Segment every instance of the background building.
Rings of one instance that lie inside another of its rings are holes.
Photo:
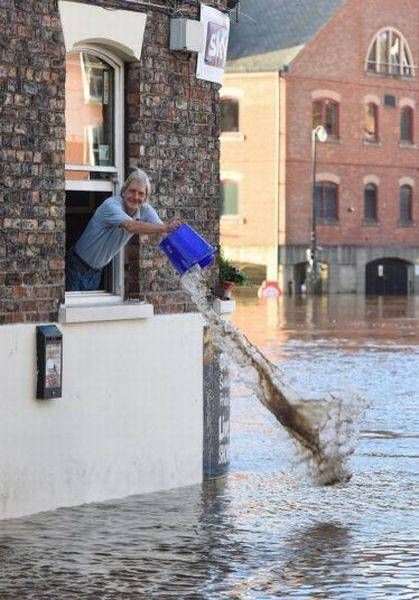
[[[410,0],[400,0],[396,11],[392,0],[267,0],[263,3],[252,0],[242,0],[240,24],[232,24],[227,73],[222,91],[221,176],[223,187],[222,243],[230,257],[238,261],[265,265],[267,280],[278,280],[281,288],[286,291],[289,281],[297,293],[306,277],[307,250],[310,246],[313,195],[316,203],[318,253],[324,287],[331,292],[408,293],[419,291],[418,181],[417,175],[419,130],[416,115],[419,92],[417,67],[419,54],[417,32],[419,24],[419,6]],[[328,131],[328,142],[317,145],[315,194],[312,188],[312,130],[321,123]]]

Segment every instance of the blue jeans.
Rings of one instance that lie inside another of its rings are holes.
[[[72,247],[66,255],[66,291],[91,291],[98,290],[100,287],[102,273],[102,269],[92,268],[77,255]]]

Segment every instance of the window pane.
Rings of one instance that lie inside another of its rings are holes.
[[[384,73],[388,71],[388,55],[389,35],[390,31],[384,31],[379,34],[377,41],[377,72]]]
[[[221,100],[221,132],[238,132],[239,130],[238,124],[239,108],[238,101],[232,100]]]
[[[323,192],[323,185],[321,184],[317,184],[315,185],[314,196],[314,200],[315,214],[317,218],[323,218],[322,202]]]
[[[405,185],[400,188],[400,220],[403,222],[408,222],[412,220],[412,189],[409,185]]]
[[[401,112],[401,118],[400,137],[402,141],[413,142],[412,136],[413,128],[413,112],[410,107],[404,107]]]
[[[364,218],[367,220],[376,220],[377,216],[377,190],[376,186],[372,184],[368,184],[365,188],[364,193]]]
[[[337,136],[337,106],[333,103],[327,102],[326,106],[325,117],[325,121],[324,125],[329,135]]]
[[[76,52],[68,55],[66,62],[66,110],[65,114],[66,122],[66,163],[93,166],[108,166],[114,164],[114,70],[109,64],[89,53]]]
[[[233,182],[221,182],[221,215],[238,215],[238,185]]]
[[[400,36],[394,32],[392,32],[392,36],[389,54],[389,73],[396,74],[400,72],[400,68],[401,44]]]
[[[325,184],[324,196],[325,198],[325,207],[324,211],[326,219],[337,219],[337,186],[334,184]]]
[[[365,116],[364,135],[366,139],[372,141],[377,139],[377,109],[375,104],[371,103],[365,106]]]
[[[323,103],[321,102],[314,102],[313,105],[313,129],[317,127],[318,126],[323,124]]]
[[[377,48],[377,42],[375,41],[372,46],[370,53],[368,57],[367,66],[367,70],[370,71],[376,71],[376,66],[377,60],[376,56]]]
[[[402,74],[407,76],[411,76],[413,74],[411,66],[411,60],[410,60],[406,43],[403,44],[402,57]]]

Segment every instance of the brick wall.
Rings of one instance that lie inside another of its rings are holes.
[[[219,163],[218,118],[219,114],[218,85],[195,78],[196,60],[194,55],[169,52],[169,19],[164,13],[149,11],[142,54],[140,63],[127,64],[126,75],[127,94],[126,123],[127,144],[126,153],[128,167],[140,166],[148,172],[152,180],[153,190],[152,202],[163,220],[175,217],[192,225],[213,245],[218,244],[219,204]],[[129,275],[127,291],[130,298],[146,299],[154,304],[157,312],[177,312],[191,309],[188,298],[180,292],[178,279],[164,257],[144,235],[139,244],[135,238],[129,246]],[[213,279],[214,273],[209,270],[206,275]]]
[[[411,0],[401,0],[395,12],[392,0],[369,1],[351,0],[326,26],[293,63],[287,79],[287,174],[286,187],[287,209],[286,223],[288,244],[307,244],[309,239],[311,216],[311,162],[312,92],[316,90],[331,90],[340,95],[340,137],[338,141],[318,145],[317,172],[335,173],[341,180],[339,194],[339,213],[340,221],[338,225],[318,225],[318,240],[320,245],[337,245],[341,244],[374,246],[397,245],[414,245],[418,243],[419,201],[419,181],[417,175],[417,166],[419,155],[419,93],[418,72],[413,79],[377,76],[365,73],[364,63],[370,43],[379,29],[391,26],[399,30],[408,41],[415,65],[419,63],[419,47],[417,33],[419,22],[419,5]],[[399,102],[404,97],[416,102],[415,135],[415,147],[403,148],[399,145],[400,107],[390,108],[381,105],[379,109],[379,126],[380,144],[376,146],[365,145],[363,139],[364,97],[371,94],[383,99],[385,94],[394,94]],[[403,177],[410,177],[415,181],[414,202],[414,217],[417,222],[406,228],[399,225],[399,179]],[[379,178],[378,199],[378,223],[371,225],[363,224],[363,177],[373,174]]]
[[[64,50],[61,40],[61,27],[56,1],[16,0],[3,0],[0,4],[0,162],[0,324],[27,321],[50,321],[56,318],[58,306],[64,295],[64,142],[65,138],[64,109]]]
[[[64,166],[65,124],[64,115],[65,53],[56,0],[1,0],[0,8],[0,158],[0,323],[56,320],[58,308],[64,297]],[[169,14],[167,2],[156,0],[152,4],[161,4],[162,10],[122,0],[85,2],[86,3],[148,12],[141,62],[126,64],[126,168],[140,166],[149,172],[153,185],[152,202],[163,219],[177,217],[190,223],[213,244],[218,243],[218,177],[219,165],[218,120],[218,85],[195,79],[195,55],[169,52]],[[147,299],[155,304],[157,312],[176,312],[192,309],[185,295],[180,292],[178,279],[164,257],[144,238],[134,242],[127,248],[126,293],[130,299]],[[192,0],[177,3],[189,17],[197,17],[199,3]],[[215,276],[214,269],[206,274],[211,281]],[[221,8],[225,1],[210,3]]]

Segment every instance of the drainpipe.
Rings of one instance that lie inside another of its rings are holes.
[[[277,194],[275,211],[276,215],[276,237],[277,275],[279,286],[284,294],[286,290],[286,272],[283,264],[286,257],[285,252],[285,244],[286,238],[285,234],[286,218],[286,81],[281,70],[278,73],[277,95],[278,99],[277,104],[278,108],[277,129],[276,133],[277,145]],[[281,262],[279,259],[281,255]]]

